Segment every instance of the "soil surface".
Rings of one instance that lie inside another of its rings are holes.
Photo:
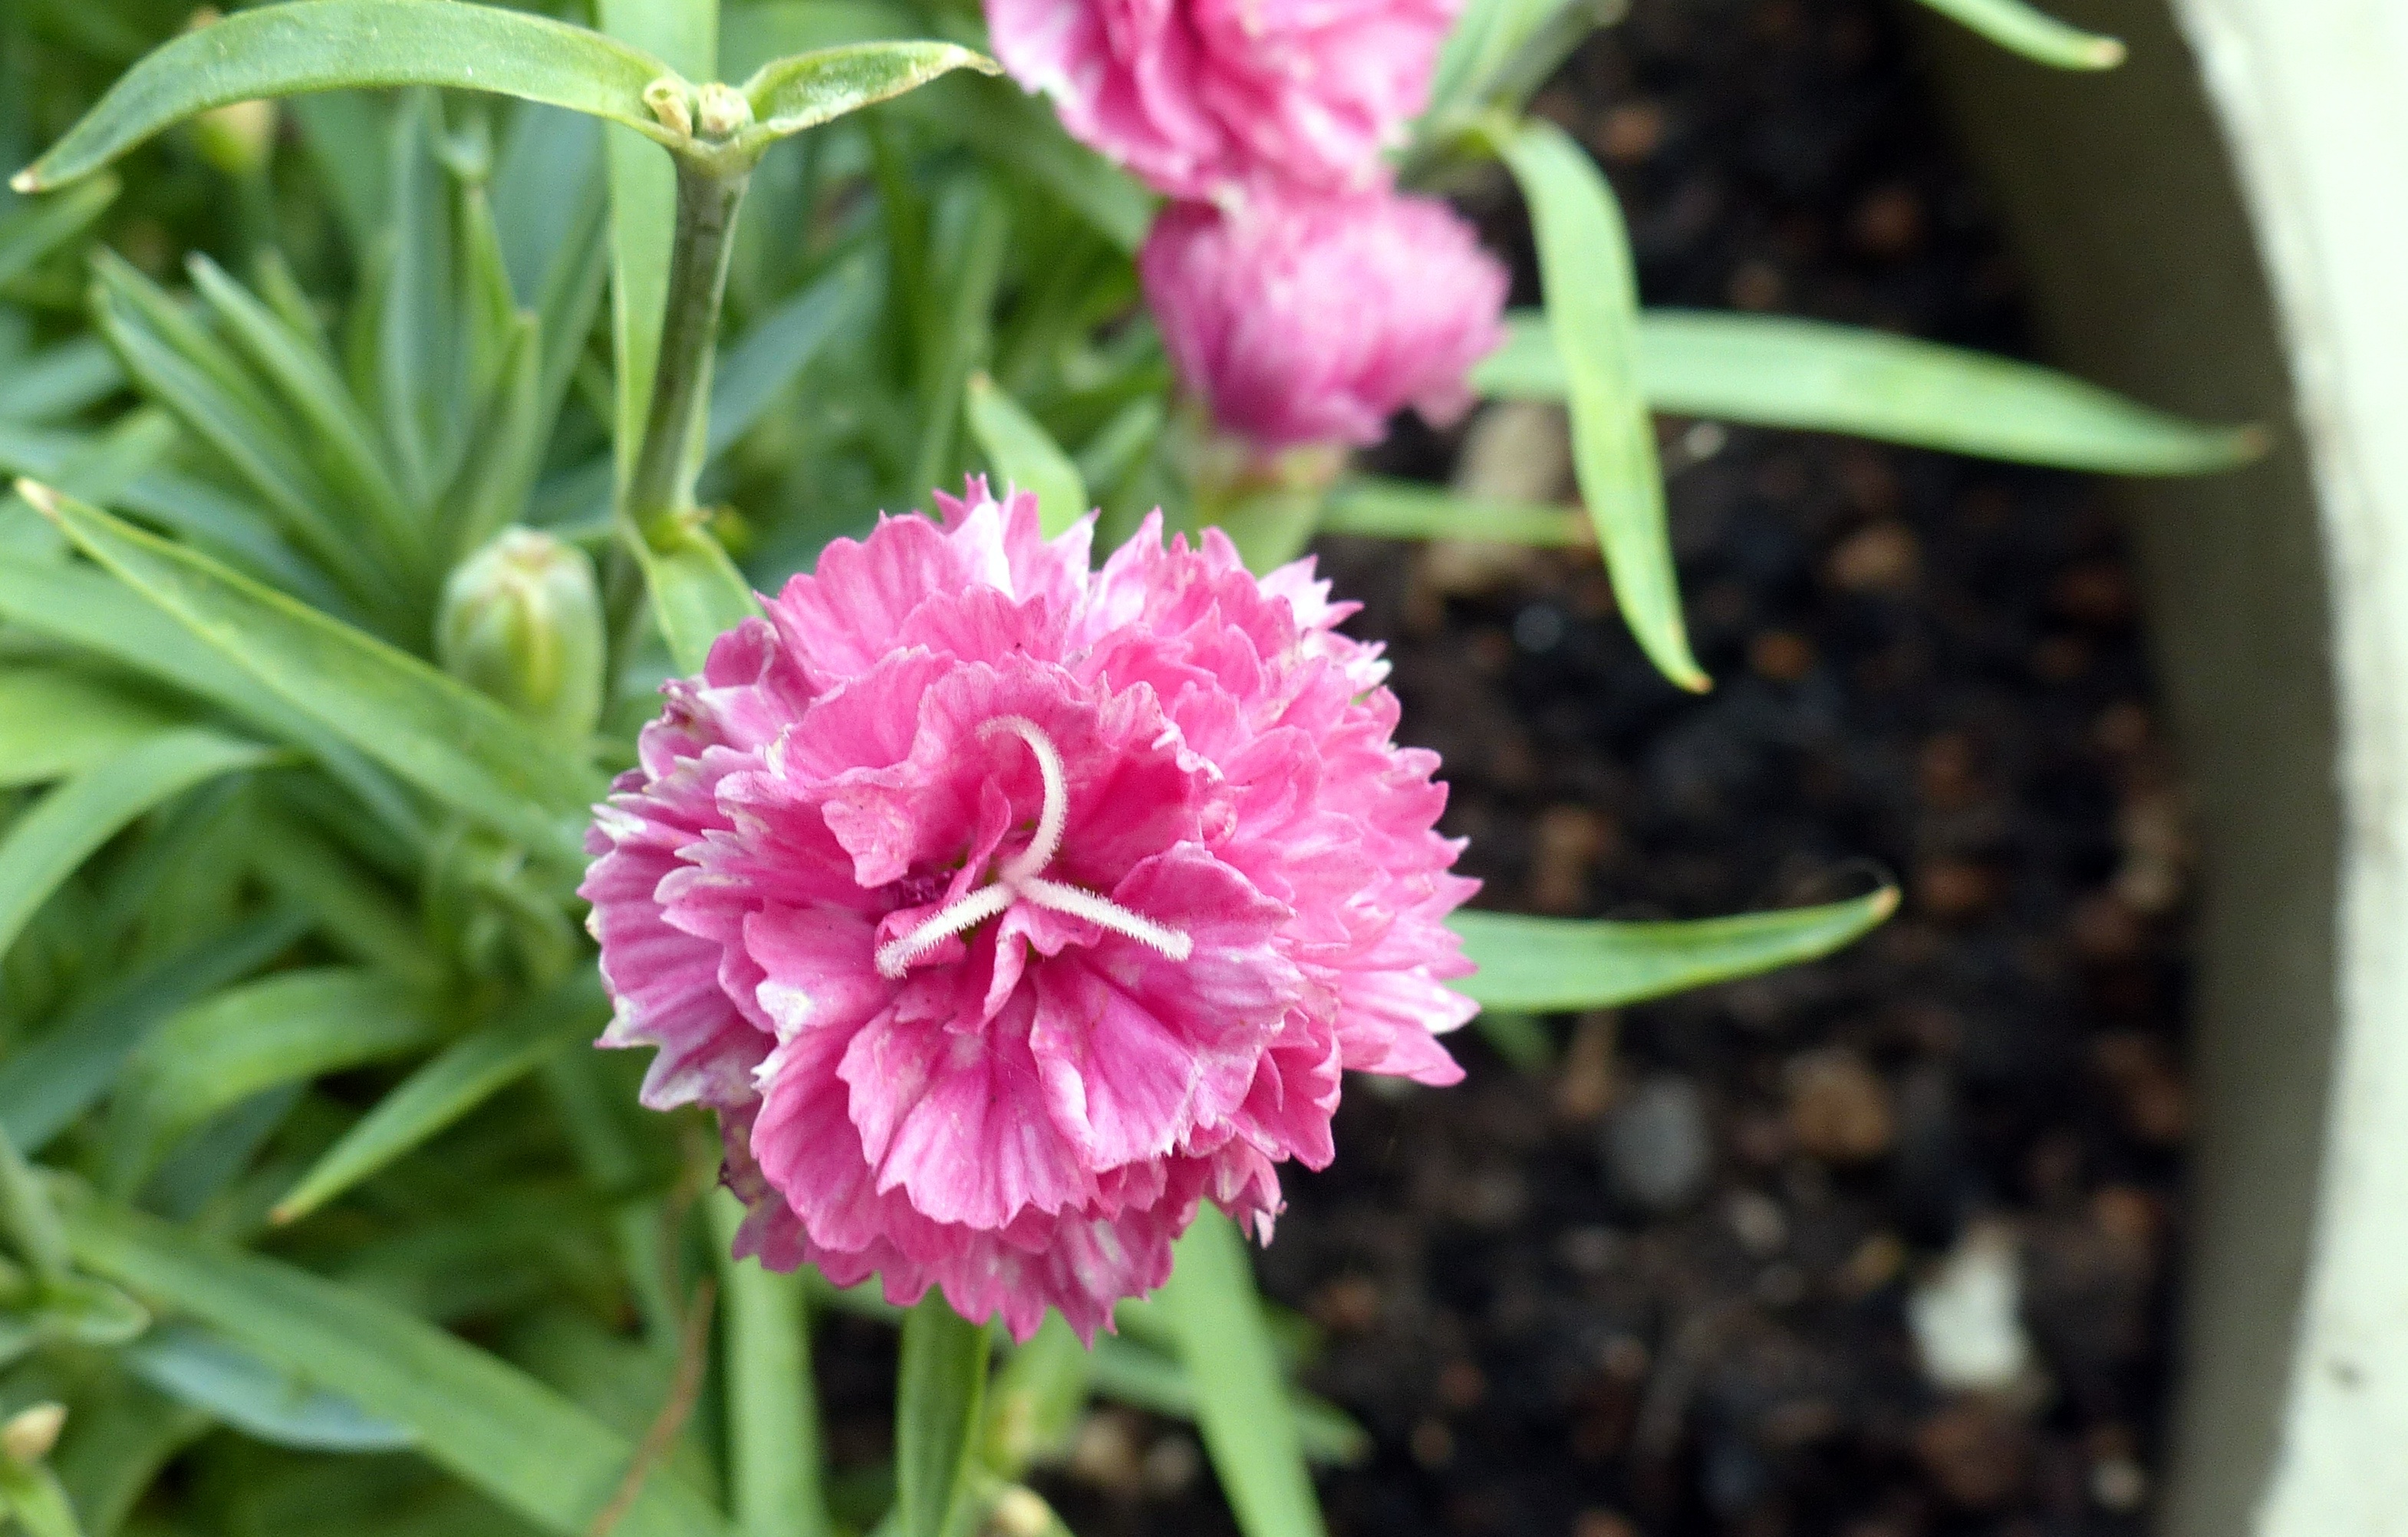
[[[1321,552],[1342,594],[1368,603],[1353,630],[1389,640],[1410,740],[1440,750],[1484,906],[1569,914],[1689,918],[1854,894],[1890,871],[1908,894],[1894,923],[1834,960],[1618,1013],[1540,1022],[1551,1061],[1516,1068],[1475,1029],[1458,1036],[1469,1080],[1445,1092],[1350,1085],[1332,1170],[1288,1178],[1291,1208],[1261,1266],[1268,1289],[1324,1332],[1309,1381],[1372,1432],[1370,1458],[1321,1482],[1338,1533],[1570,1536],[2140,1532],[2157,1470],[2185,1102],[2179,1069],[2187,853],[2117,528],[2093,482],[1827,438],[1669,423],[1662,437],[1692,635],[1717,688],[1692,698],[1658,681],[1625,633],[1594,555],[1330,541]],[[1640,0],[1630,19],[1587,44],[1539,104],[1599,154],[1627,205],[1646,302],[1807,314],[2014,353],[2026,350],[2014,274],[1894,14],[1869,0]],[[1042,1483],[1082,1535],[1233,1530],[1187,1429],[1108,1410],[1082,1458]],[[1389,469],[1462,476],[1503,495],[1566,496],[1560,421],[1524,408],[1390,446]],[[1517,205],[1499,188],[1469,202],[1536,295]]]

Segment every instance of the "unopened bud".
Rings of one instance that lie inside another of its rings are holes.
[[[1057,1525],[1057,1518],[1042,1498],[1024,1486],[1014,1485],[1004,1488],[996,1498],[989,1513],[988,1527],[995,1537],[1042,1537]]]
[[[199,114],[190,124],[194,141],[205,160],[226,175],[243,179],[264,172],[277,134],[279,116],[275,102],[264,98],[229,104]],[[194,32],[214,24],[222,18],[215,7],[204,7],[192,14],[186,29]]]
[[[702,136],[714,140],[726,138],[752,123],[753,117],[751,102],[740,91],[724,83],[711,82],[698,88],[695,104],[695,122]]]
[[[580,743],[599,721],[606,650],[605,625],[594,567],[583,552],[538,530],[509,528],[454,569],[445,583],[436,631],[437,655],[448,671],[512,709],[549,736]]]
[[[25,1408],[0,1424],[0,1457],[19,1465],[31,1465],[46,1458],[58,1442],[67,1413],[64,1404],[48,1401]]]
[[[642,100],[661,124],[681,136],[692,136],[695,124],[684,83],[673,78],[663,77],[649,83],[642,92]]]

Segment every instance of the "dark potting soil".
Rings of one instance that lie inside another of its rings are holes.
[[[1515,1068],[1471,1028],[1456,1038],[1469,1080],[1444,1092],[1350,1085],[1330,1171],[1288,1176],[1289,1210],[1260,1267],[1268,1291],[1320,1326],[1310,1382],[1371,1432],[1369,1458],[1320,1480],[1337,1533],[1598,1537],[1724,1532],[1873,1537],[2138,1532],[2157,1473],[2185,1099],[2178,1070],[2186,856],[2176,786],[2155,719],[2122,543],[2097,485],[2079,479],[1824,438],[1670,423],[1661,435],[1691,631],[1716,689],[1694,698],[1660,682],[1625,632],[1595,555],[1327,541],[1324,566],[1366,610],[1352,630],[1389,641],[1408,740],[1440,750],[1483,906],[1616,918],[1705,916],[1852,895],[1893,872],[1907,899],[1888,927],[1835,959],[1670,1000],[1541,1024],[1554,1061]],[[1646,302],[1811,315],[2011,353],[2027,350],[2014,274],[1895,16],[1872,0],[1640,0],[1630,19],[1587,44],[1538,104],[1600,156],[1627,205]],[[1105,1408],[1041,1486],[1083,1536],[1234,1530],[1188,1429]],[[1445,438],[1408,436],[1383,452],[1389,470],[1484,476],[1516,495],[1565,495],[1560,421],[1528,408]],[[2015,1277],[2014,1303],[1940,1329],[1983,1385],[1936,1383],[1908,1320],[1951,1253]],[[1498,248],[1521,251],[1521,301],[1537,292],[1517,206],[1500,185],[1467,199]]]

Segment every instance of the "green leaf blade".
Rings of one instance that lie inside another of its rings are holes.
[[[1042,531],[1049,539],[1067,530],[1092,509],[1087,490],[1078,467],[1045,430],[1013,397],[982,372],[973,374],[967,384],[966,402],[969,429],[993,467],[1010,486],[1037,495]]]
[[[968,1499],[991,1346],[987,1328],[959,1318],[938,1289],[933,1288],[905,1315],[897,1385],[896,1462],[897,1484],[897,1537],[944,1537],[956,1507]]]
[[[1899,892],[1886,886],[1858,898],[1818,906],[1708,920],[1650,923],[1563,920],[1462,910],[1448,920],[1480,970],[1452,985],[1488,1008],[1529,1013],[1614,1007],[1821,957],[1841,948],[1887,919],[1898,909]]]
[[[580,1029],[591,1035],[606,1012],[596,980],[588,972],[550,995],[458,1040],[416,1070],[336,1142],[269,1214],[280,1225],[300,1219],[430,1140],[503,1088],[539,1065]]]
[[[833,1529],[822,1491],[824,1472],[803,1282],[799,1273],[767,1271],[756,1258],[734,1258],[731,1251],[746,1214],[740,1201],[724,1189],[714,1193],[710,1213],[721,1259],[724,1301],[724,1356],[728,1428],[728,1477],[734,1523],[743,1537],[830,1537]]]
[[[741,88],[752,106],[757,123],[755,132],[782,137],[914,90],[942,76],[965,68],[989,76],[1001,75],[1001,65],[978,51],[948,43],[913,41],[854,43],[775,60],[762,66]]]
[[[86,178],[175,122],[213,108],[247,100],[346,88],[431,86],[499,93],[581,111],[664,138],[641,95],[647,83],[674,73],[655,57],[594,32],[517,10],[441,0],[294,0],[236,14],[171,40],[132,68],[59,143],[13,180],[20,192],[46,190]]]
[[[1575,476],[1595,524],[1617,601],[1640,646],[1669,680],[1694,692],[1712,686],[1691,652],[1683,617],[1651,419],[1633,367],[1636,288],[1627,232],[1613,194],[1592,161],[1560,128],[1541,119],[1523,123],[1501,149],[1530,206],[1547,305],[1547,322],[1561,354],[1571,422]]]
[[[237,664],[288,704],[438,800],[571,869],[584,862],[579,823],[604,790],[597,774],[548,742],[499,706],[415,658],[91,507],[28,482],[19,489],[53,519],[87,554],[207,644]]]
[[[1998,45],[2030,61],[2061,69],[2091,71],[2111,69],[2123,63],[2128,50],[2118,38],[2075,28],[2020,0],[1921,0],[1924,5]]]
[[[113,1103],[109,1134],[111,1186],[130,1196],[177,1142],[217,1115],[266,1090],[395,1056],[422,1046],[434,1032],[431,1021],[382,974],[360,969],[328,968],[281,972],[227,991],[179,1013],[146,1042],[130,1064]]]
[[[1891,334],[1802,319],[1673,309],[1642,310],[1637,329],[1638,375],[1651,409],[1752,425],[1830,432],[1994,459],[2094,472],[2141,476],[2213,474],[2245,464],[2264,452],[2269,438],[2261,427],[2206,425],[2170,415],[2050,368]],[[1472,370],[1473,390],[1494,398],[1561,400],[1568,388],[1561,359],[1541,316],[1522,312],[1509,318],[1506,341]]]
[[[63,1202],[70,1243],[80,1267],[198,1320],[294,1377],[341,1393],[369,1414],[410,1430],[425,1456],[544,1530],[561,1537],[584,1537],[621,1483],[635,1450],[591,1415],[494,1356],[360,1293],[277,1261],[223,1247],[138,1214],[88,1198]],[[615,1528],[616,1537],[730,1537],[725,1522],[703,1499],[665,1471],[654,1471]]]
[[[274,754],[267,749],[201,729],[179,729],[156,736],[143,745],[101,763],[47,793],[9,828],[0,846],[0,954],[5,954],[43,901],[95,850],[137,816],[210,778],[267,763]]]
[[[1214,1469],[1245,1537],[1324,1537],[1325,1529],[1287,1396],[1281,1363],[1262,1313],[1242,1236],[1234,1222],[1208,1203],[1177,1245],[1174,1270],[1154,1302],[1170,1321],[1197,1402],[1197,1418]]]

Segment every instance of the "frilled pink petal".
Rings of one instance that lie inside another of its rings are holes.
[[[1266,1240],[1281,1206],[1278,1164],[1326,1162],[1342,1066],[1444,1083],[1457,1071],[1435,1039],[1469,1012],[1444,983],[1466,966],[1443,918],[1473,887],[1449,872],[1459,848],[1433,831],[1445,799],[1430,755],[1395,746],[1397,711],[1369,650],[1334,633],[1342,610],[1301,567],[1257,582],[1219,532],[1164,541],[1158,519],[1090,574],[1083,528],[1045,540],[1031,498],[973,485],[941,517],[887,519],[861,544],[843,544],[717,647],[703,677],[677,682],[595,826],[586,891],[617,1011],[609,1041],[656,1045],[649,1099],[706,1099],[721,1111],[729,1184],[751,1208],[740,1243],[773,1264],[814,1263],[842,1285],[875,1275],[897,1302],[940,1286],[954,1307],[1026,1335],[1055,1307],[1084,1333],[1167,1274],[1171,1242],[1208,1199]]]
[[[592,906],[586,925],[602,951],[601,967],[613,998],[613,1018],[600,1043],[613,1047],[650,1045],[658,1048],[641,1091],[642,1102],[658,1110],[690,1102],[730,1103],[751,1095],[750,1072],[767,1052],[767,1041],[720,986],[721,948],[680,930],[667,922],[658,892],[684,868],[680,856],[720,822],[714,796],[717,783],[749,760],[725,749],[711,749],[705,755],[678,762],[643,794],[622,794],[599,811],[588,842],[598,855],[579,891]]]
[[[800,909],[779,906],[747,916],[741,947],[762,972],[755,997],[781,1040],[805,1030],[841,1030],[858,1027],[893,1003],[893,985],[878,974],[872,960],[874,923],[859,912],[829,907]]]
[[[1263,192],[1230,208],[1201,202],[1172,205],[1158,218],[1138,259],[1147,297],[1181,381],[1206,402],[1219,426],[1270,452],[1316,443],[1369,444],[1383,437],[1388,418],[1410,405],[1439,424],[1449,424],[1469,401],[1464,381],[1471,366],[1498,346],[1509,280],[1503,266],[1481,249],[1473,232],[1441,202],[1375,190],[1339,198]]]
[[[1068,131],[1172,195],[1208,199],[1253,184],[1295,184],[1332,191],[1360,187],[1381,177],[1380,153],[1400,141],[1407,122],[1423,109],[1440,43],[1455,14],[1449,0],[987,0],[988,28],[996,55],[1024,85],[1050,94]]]
[[[1122,907],[1185,934],[1195,947],[1189,957],[1174,962],[1118,935],[1041,970],[1038,981],[1039,1001],[1030,1043],[1056,1127],[1092,1167],[1110,1168],[1168,1153],[1198,1121],[1223,1120],[1242,1100],[1264,1046],[1304,988],[1301,973],[1270,942],[1288,912],[1197,845],[1182,845],[1139,866],[1112,895]]]
[[[1025,1033],[1015,1036],[1009,1013],[984,1034],[964,1034],[926,1021],[907,1021],[891,1013],[873,1021],[855,1037],[838,1070],[852,1090],[851,1112],[881,1192],[900,1189],[930,1219],[984,1228],[1001,1228],[1025,1208],[1052,1214],[1083,1202],[1091,1191],[1090,1174],[1045,1114],[1044,1097]]]

